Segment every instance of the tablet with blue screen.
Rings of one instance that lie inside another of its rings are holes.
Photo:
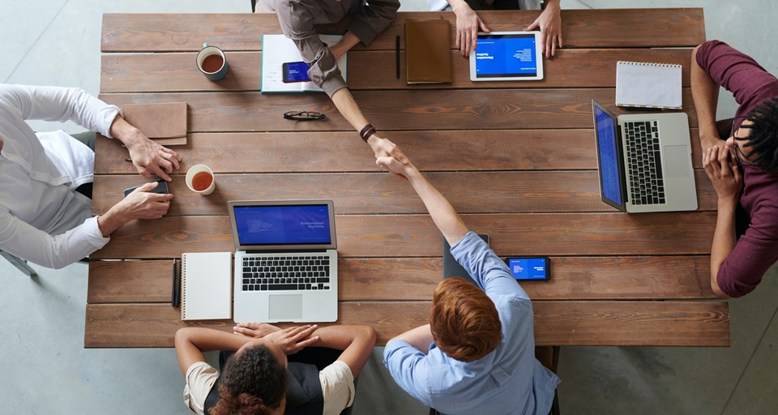
[[[475,52],[470,54],[470,81],[500,81],[539,80],[543,79],[543,67],[540,38],[540,32],[491,32],[491,33],[478,33],[477,46]]]

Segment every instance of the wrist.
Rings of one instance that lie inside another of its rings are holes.
[[[103,237],[108,237],[117,229],[130,220],[126,218],[126,215],[120,205],[120,204],[115,205],[104,214],[97,217],[97,221],[98,227]]]
[[[739,200],[738,195],[719,195],[717,201],[717,206],[719,211],[726,210],[731,210],[733,213]]]
[[[368,143],[370,138],[375,136],[376,132],[376,129],[372,124],[368,123],[360,130],[359,134],[362,140]]]

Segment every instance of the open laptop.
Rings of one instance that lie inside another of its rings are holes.
[[[234,268],[234,321],[239,322],[332,322],[337,320],[337,299],[338,287],[336,241],[333,202],[324,200],[311,201],[229,201],[228,206],[236,252]]]
[[[601,197],[604,202],[620,210],[632,213],[697,210],[696,190],[692,163],[688,119],[686,113],[652,113],[615,116],[593,99],[592,103],[600,185]]]

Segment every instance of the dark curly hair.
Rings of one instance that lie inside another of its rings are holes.
[[[219,403],[210,411],[210,415],[267,415],[278,409],[285,395],[287,384],[287,377],[286,370],[269,349],[263,345],[258,345],[237,353],[229,358],[221,374],[219,390]]]
[[[778,167],[778,98],[772,98],[766,100],[760,104],[750,113],[745,118],[753,123],[749,126],[745,126],[741,125],[742,128],[749,128],[752,133],[745,140],[749,141],[743,146],[751,148],[751,151],[746,158],[755,166],[766,171],[772,171]]]

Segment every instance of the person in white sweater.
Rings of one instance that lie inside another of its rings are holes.
[[[118,140],[127,148],[133,164],[143,177],[150,178],[155,176],[171,182],[170,174],[179,169],[181,159],[177,153],[152,141],[123,118],[118,107],[107,104],[78,88],[45,87],[0,84],[0,249],[42,266],[60,268],[82,259],[108,243],[110,234],[128,222],[137,219],[157,219],[167,213],[173,195],[152,193],[156,182],[144,184],[102,215],[91,217],[91,200],[82,189],[93,180],[94,151],[62,131],[35,133],[25,120],[72,121],[88,129]]]

